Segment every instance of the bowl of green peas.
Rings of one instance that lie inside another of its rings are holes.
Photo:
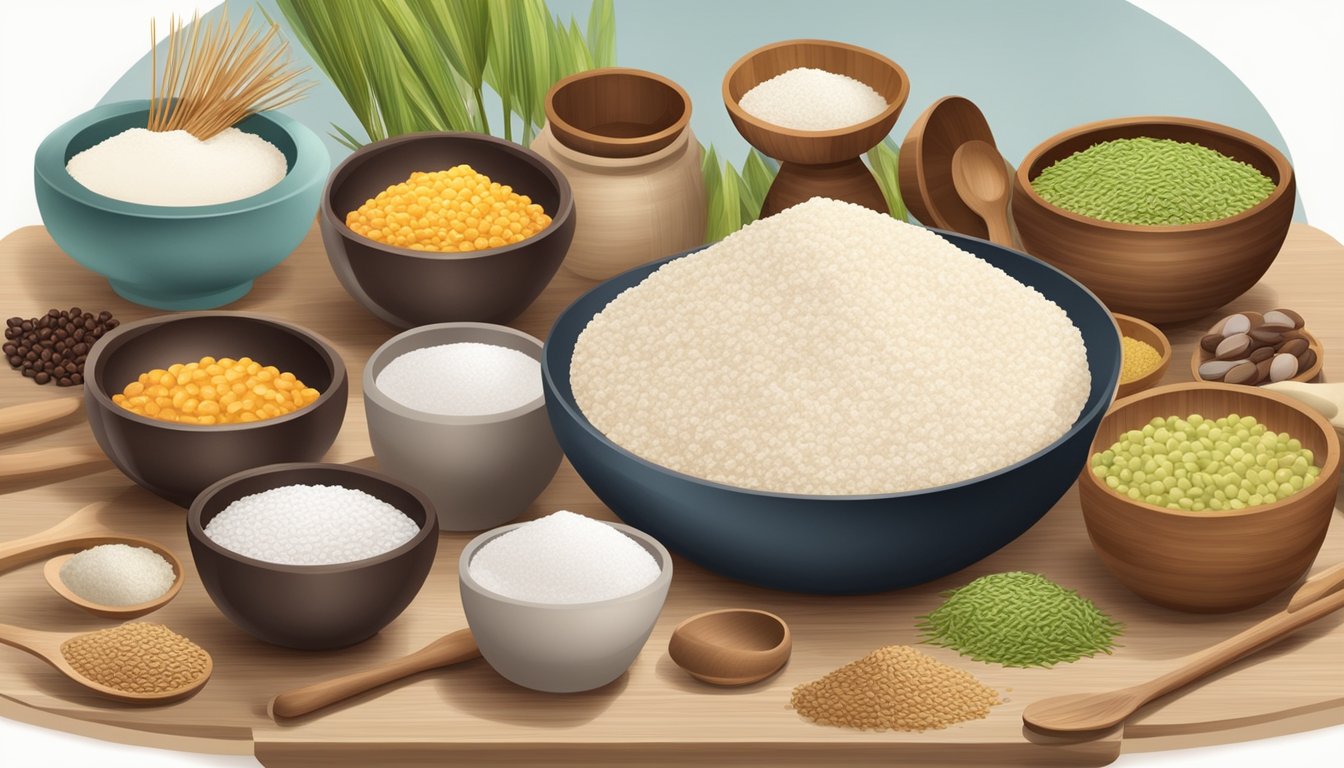
[[[1339,437],[1326,419],[1300,402],[1270,391],[1202,381],[1159,387],[1116,401],[1101,423],[1079,482],[1080,501],[1089,536],[1101,561],[1119,581],[1144,599],[1172,609],[1208,613],[1240,610],[1262,603],[1294,583],[1309,568],[1321,546],[1333,512],[1340,479]]]

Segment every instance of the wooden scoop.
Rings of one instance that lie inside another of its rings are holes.
[[[1015,247],[1009,216],[1009,206],[1011,191],[1011,183],[1003,157],[994,146],[983,140],[972,140],[964,143],[953,154],[951,166],[953,182],[957,192],[965,204],[979,215],[986,223],[990,241],[1009,248]]]
[[[1344,436],[1344,383],[1316,383],[1293,381],[1283,381],[1261,385],[1262,388],[1292,397],[1318,412],[1327,419],[1339,435]]]
[[[674,628],[669,644],[669,655],[675,663],[697,679],[714,685],[735,686],[755,683],[778,672],[791,655],[791,633],[786,623],[775,614],[753,609],[726,609],[699,614],[687,619]]]
[[[167,559],[174,569],[175,579],[173,586],[163,595],[153,601],[131,606],[103,606],[86,601],[69,591],[60,578],[59,571],[67,558],[55,558],[49,562],[44,570],[48,582],[56,592],[69,601],[99,616],[124,619],[143,615],[157,609],[171,600],[179,593],[184,577],[183,565],[173,553],[159,543],[119,533],[103,524],[99,519],[100,512],[107,506],[107,502],[94,502],[49,529],[20,539],[0,544],[0,573],[46,558],[73,552],[104,544],[120,543],[151,549]]]
[[[453,665],[479,657],[480,653],[469,629],[462,629],[439,638],[424,648],[409,655],[380,664],[343,676],[320,682],[279,694],[270,702],[269,711],[273,719],[298,717],[307,714],[386,684],[421,672]]]
[[[80,445],[67,448],[53,448],[24,453],[0,454],[0,480],[60,470],[87,467],[92,472],[108,468],[110,461],[97,445],[89,440]],[[19,432],[56,421],[77,412],[82,406],[82,397],[65,397],[8,407],[0,410],[0,436]]]
[[[0,623],[0,642],[27,652],[45,661],[75,682],[106,698],[124,702],[142,704],[163,704],[189,697],[206,684],[213,670],[213,662],[207,653],[206,669],[200,677],[185,687],[175,690],[153,693],[135,693],[109,687],[83,676],[66,659],[60,650],[65,642],[89,633],[63,633],[37,630]]]
[[[1147,702],[1201,679],[1252,653],[1281,639],[1344,606],[1344,563],[1326,570],[1305,582],[1296,592],[1285,609],[1238,634],[1190,657],[1177,668],[1153,680],[1137,685],[1105,693],[1073,694],[1040,700],[1029,705],[1023,713],[1023,720],[1028,726],[1044,732],[1069,733],[1103,731],[1117,726]]]

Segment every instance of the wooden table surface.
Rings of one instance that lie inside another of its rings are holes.
[[[274,724],[265,705],[276,692],[406,653],[465,625],[455,581],[457,557],[470,534],[444,534],[425,588],[403,615],[374,639],[342,652],[301,652],[265,645],[232,626],[211,604],[189,564],[182,512],[110,470],[84,477],[74,473],[0,485],[0,542],[37,532],[94,500],[112,499],[111,521],[126,531],[160,540],[188,564],[187,582],[177,600],[149,617],[189,636],[214,655],[215,676],[198,696],[176,705],[136,709],[94,699],[43,662],[0,645],[0,715],[98,738],[205,752],[255,754],[267,766],[445,763],[593,765],[723,763],[758,765],[935,763],[945,764],[1101,765],[1120,753],[1236,741],[1344,723],[1344,614],[1328,618],[1283,643],[1241,662],[1187,693],[1146,706],[1123,729],[1096,740],[1069,743],[1024,732],[1019,715],[1026,704],[1044,696],[1124,686],[1175,667],[1181,657],[1233,634],[1283,607],[1287,593],[1258,608],[1220,617],[1184,614],[1149,605],[1126,591],[1104,571],[1087,541],[1074,489],[1026,535],[981,563],[937,582],[883,595],[843,598],[790,595],[729,582],[678,558],[671,593],[652,637],[628,674],[601,690],[571,696],[534,693],[505,682],[481,660],[431,673],[292,723]],[[925,733],[866,732],[815,726],[788,709],[790,689],[886,644],[915,644],[914,618],[938,606],[938,592],[994,571],[1034,570],[1081,592],[1128,626],[1117,653],[1047,670],[1006,669],[965,659],[945,649],[923,648],[942,661],[970,671],[1007,698],[985,719]],[[374,347],[398,331],[371,316],[347,297],[331,274],[315,229],[297,252],[230,309],[272,313],[303,324],[334,340],[350,369],[351,401],[342,433],[327,458],[341,463],[371,456],[360,390],[360,369]],[[740,689],[715,689],[688,678],[665,652],[672,626],[695,612],[727,606],[752,606],[781,614],[794,630],[794,656],[773,679]],[[1301,311],[1326,350],[1325,378],[1344,381],[1344,247],[1317,230],[1295,223],[1279,259],[1261,284],[1230,306],[1263,310],[1284,304]],[[102,280],[62,255],[40,227],[29,227],[0,241],[7,281],[0,285],[0,313],[35,316],[53,306],[111,310],[124,321],[153,314],[116,298]],[[0,615],[7,621],[50,630],[91,630],[110,625],[56,598],[35,564],[0,576]],[[527,515],[538,516],[561,508],[613,520],[567,464]],[[554,316],[590,284],[562,270],[548,290],[514,326],[543,338]],[[0,440],[5,452],[75,445],[92,439],[78,414],[57,427]],[[0,407],[72,394],[0,370]],[[1168,327],[1176,352],[1166,380],[1189,376],[1185,360],[1209,319]],[[1314,571],[1344,560],[1344,530],[1337,512]]]

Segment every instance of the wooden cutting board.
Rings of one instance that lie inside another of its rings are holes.
[[[528,692],[501,679],[482,660],[428,674],[293,723],[277,725],[266,716],[266,702],[277,692],[414,650],[464,624],[455,577],[458,554],[470,535],[443,534],[435,565],[420,595],[402,616],[375,638],[347,651],[311,653],[268,646],[241,632],[215,610],[192,571],[178,599],[150,617],[194,639],[215,656],[215,676],[199,695],[180,704],[132,709],[92,698],[41,662],[16,650],[0,646],[0,715],[102,739],[205,752],[253,754],[266,766],[534,763],[583,766],[641,764],[855,765],[915,762],[945,764],[1102,765],[1121,753],[1239,741],[1344,723],[1344,614],[1333,616],[1175,698],[1154,702],[1118,731],[1098,740],[1068,743],[1023,732],[1020,711],[1037,698],[1071,692],[1106,689],[1145,680],[1176,665],[1180,657],[1237,632],[1283,607],[1287,593],[1256,609],[1223,616],[1197,616],[1154,607],[1131,595],[1104,571],[1089,544],[1072,489],[1044,519],[1017,541],[970,569],[917,588],[868,597],[834,598],[791,595],[728,582],[680,559],[664,612],[648,644],[628,674],[601,690],[571,696]],[[815,726],[788,709],[790,689],[886,644],[915,644],[914,619],[939,605],[938,593],[992,571],[1033,570],[1080,591],[1128,626],[1117,653],[1047,670],[1016,670],[970,661],[944,649],[925,648],[932,656],[971,672],[1007,699],[985,719],[925,733],[865,732]],[[272,313],[310,327],[335,342],[350,369],[351,399],[344,430],[327,459],[343,463],[371,455],[360,391],[361,366],[375,347],[396,332],[361,309],[336,284],[315,230],[295,254],[230,309]],[[694,612],[744,605],[777,612],[792,625],[795,646],[791,663],[773,679],[741,689],[715,689],[693,681],[671,662],[665,650],[672,627]],[[182,512],[135,486],[114,470],[84,477],[65,476],[0,486],[0,541],[46,528],[90,501],[112,499],[123,530],[162,541],[190,565]],[[1324,346],[1326,378],[1344,381],[1344,247],[1320,231],[1297,223],[1266,279],[1233,306],[1262,310],[1285,304],[1300,311]],[[7,281],[0,285],[0,313],[33,316],[53,306],[111,310],[124,321],[152,314],[116,298],[102,280],[63,256],[40,227],[29,227],[0,241]],[[52,595],[37,564],[0,576],[0,615],[9,621],[51,630],[91,630],[109,625]],[[567,464],[528,514],[539,516],[561,508],[613,520]],[[543,338],[556,314],[591,283],[564,272],[515,326]],[[4,452],[71,445],[91,439],[78,415],[60,427],[0,441]],[[0,407],[71,394],[0,369]],[[1189,376],[1185,361],[1210,319],[1169,327],[1176,350],[1167,381]],[[1337,513],[1314,571],[1344,560],[1344,524]]]

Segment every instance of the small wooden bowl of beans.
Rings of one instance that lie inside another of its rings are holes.
[[[1195,381],[1220,381],[1225,383],[1252,386],[1285,380],[1308,382],[1318,379],[1322,370],[1323,350],[1319,342],[1306,328],[1302,316],[1289,309],[1281,308],[1265,312],[1245,311],[1225,316],[1209,328],[1192,353],[1190,368]]]

